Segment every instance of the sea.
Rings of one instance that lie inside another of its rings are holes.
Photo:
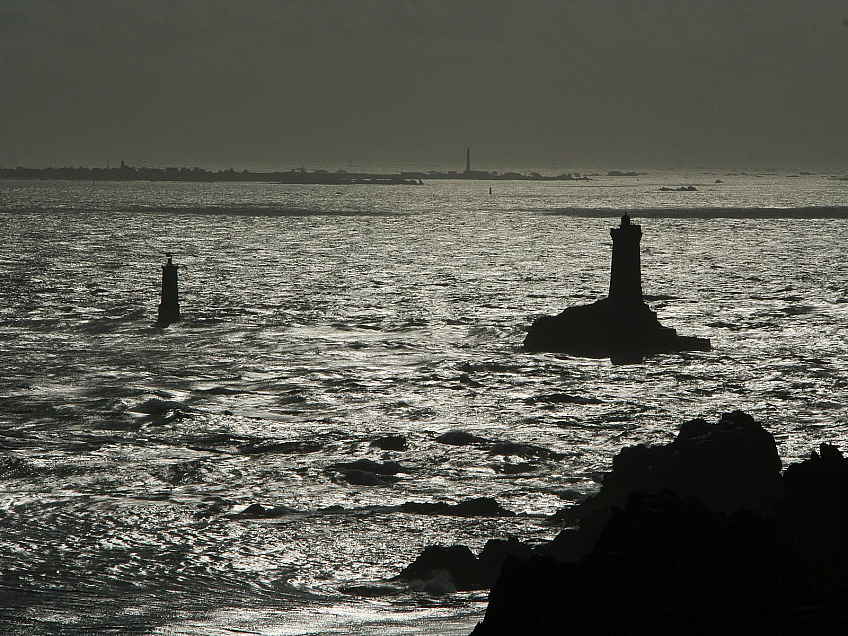
[[[669,443],[682,421],[742,409],[773,433],[785,466],[805,458],[824,441],[848,450],[848,182],[842,173],[654,170],[631,176],[594,175],[587,181],[434,180],[417,186],[33,181],[0,180],[0,634],[306,635],[467,635],[485,614],[487,591],[455,592],[448,581],[392,581],[428,545],[466,545],[477,553],[489,538],[514,537],[534,545],[557,535],[547,517],[596,491],[614,456],[626,445]],[[534,318],[601,298],[608,292],[612,228],[626,211],[642,228],[642,274],[645,297],[664,325],[712,340],[713,351],[662,355],[632,364],[522,351],[522,340]],[[516,516],[499,518],[417,514],[401,510],[403,503],[457,503],[479,497],[491,497]],[[166,251],[178,265],[182,321],[165,327],[155,324]],[[338,466],[362,460],[400,465],[395,475],[363,484]],[[373,443],[386,436],[403,436],[405,448],[386,451]],[[262,519],[240,514],[255,503],[275,513]],[[447,444],[440,435],[459,431],[471,434],[464,444]],[[344,591],[355,585],[375,591],[362,597]]]

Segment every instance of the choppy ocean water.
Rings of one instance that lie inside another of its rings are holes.
[[[594,489],[616,453],[625,445],[669,441],[684,419],[744,408],[775,434],[784,463],[803,458],[822,440],[848,448],[845,387],[848,383],[848,182],[825,175],[747,175],[718,172],[596,178],[589,182],[510,182],[436,181],[418,187],[0,181],[0,355],[0,633],[305,634],[466,634],[483,615],[486,594],[415,588],[389,597],[361,598],[341,593],[344,586],[386,581],[429,545],[463,543],[478,551],[488,538],[513,535],[531,543],[555,536],[545,517]],[[532,318],[607,294],[611,228],[625,209],[642,225],[643,288],[662,322],[684,334],[712,337],[713,352],[661,356],[637,365],[524,353],[519,346]],[[456,502],[478,496],[492,496],[518,516],[500,519],[413,515],[397,511],[403,502]],[[154,326],[164,251],[179,263],[183,321],[164,330]],[[405,469],[394,484],[364,486],[347,483],[334,465],[361,459],[399,462]],[[446,445],[435,438],[452,429],[531,447],[523,456],[492,454],[492,444]],[[254,503],[293,510],[275,519],[238,519],[232,515]],[[370,442],[389,433],[407,436],[407,450],[383,452]],[[658,188],[692,184],[698,192],[660,192]]]

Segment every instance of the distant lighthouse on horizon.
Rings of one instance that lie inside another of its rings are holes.
[[[471,172],[470,148],[470,147],[467,148],[466,157],[466,166],[465,173],[468,174]]]

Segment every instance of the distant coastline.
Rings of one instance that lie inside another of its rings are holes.
[[[589,181],[589,176],[577,173],[566,173],[548,177],[537,172],[524,172],[451,171],[443,172],[433,171],[419,172],[381,173],[316,170],[294,169],[288,171],[258,172],[229,170],[211,171],[199,168],[174,167],[158,168],[128,166],[122,163],[120,167],[103,168],[70,167],[50,168],[0,168],[0,179],[100,181],[163,181],[204,182],[263,182],[287,184],[313,184],[336,185],[359,184],[402,185],[420,185],[425,180],[445,179],[466,180],[535,181]]]

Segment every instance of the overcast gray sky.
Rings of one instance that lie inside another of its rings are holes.
[[[337,165],[383,162],[425,166],[455,162],[463,168],[465,146],[472,146],[476,167],[557,165],[577,170],[594,166],[705,166],[848,167],[848,2],[817,0],[520,0],[231,0],[0,0],[0,165],[26,165],[127,163],[254,166]]]

